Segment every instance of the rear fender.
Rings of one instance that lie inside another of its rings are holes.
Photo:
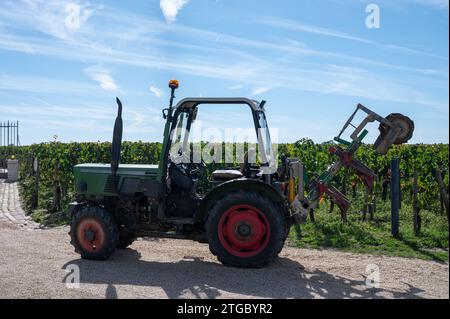
[[[194,222],[198,223],[202,223],[205,221],[209,211],[216,201],[220,198],[231,192],[241,190],[255,191],[268,198],[272,200],[273,202],[278,203],[282,206],[284,206],[285,199],[278,193],[276,189],[269,185],[261,181],[255,180],[253,179],[242,178],[238,179],[234,179],[223,183],[216,187],[205,196],[195,213],[194,218]]]

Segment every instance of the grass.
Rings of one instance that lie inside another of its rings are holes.
[[[48,213],[48,211],[44,209],[37,209],[33,211],[30,215],[33,221],[45,226],[59,226],[66,225],[70,222],[69,221],[65,213],[60,212],[52,213]]]
[[[446,216],[442,216],[435,212],[428,210],[421,210],[422,226],[421,232],[416,236],[413,229],[412,214],[412,206],[403,203],[399,216],[400,222],[399,235],[396,239],[391,235],[390,220],[390,203],[378,201],[377,206],[377,211],[372,221],[362,221],[361,214],[358,210],[358,205],[353,204],[348,215],[348,223],[342,223],[337,207],[333,212],[329,214],[329,204],[325,203],[316,210],[315,215],[316,222],[312,224],[309,220],[299,228],[293,227],[289,235],[288,244],[295,247],[306,248],[331,248],[343,251],[351,252],[425,259],[443,261],[449,261],[448,247],[449,230]]]

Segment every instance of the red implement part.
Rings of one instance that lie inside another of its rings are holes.
[[[366,187],[370,190],[374,189],[373,188],[375,177],[375,173],[369,168],[357,159],[353,158],[353,154],[349,151],[345,151],[338,147],[330,147],[330,153],[336,155],[340,160],[346,168],[347,167],[352,168],[356,173],[363,181]]]
[[[318,181],[320,182],[316,182],[317,184],[317,189],[320,195],[325,194],[339,207],[343,220],[346,221],[347,212],[349,208],[350,204],[349,200],[337,189],[334,187],[330,185],[326,185],[325,183]]]

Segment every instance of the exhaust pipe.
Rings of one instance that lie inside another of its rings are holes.
[[[118,106],[118,110],[117,115],[114,126],[112,143],[111,150],[111,172],[113,181],[114,189],[117,194],[118,191],[118,185],[117,172],[120,160],[121,145],[122,139],[123,126],[122,115],[122,104],[120,100],[116,96],[116,101]]]

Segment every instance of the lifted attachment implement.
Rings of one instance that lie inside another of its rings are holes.
[[[334,138],[336,142],[346,147],[345,149],[337,145],[329,147],[329,152],[337,157],[336,161],[328,167],[328,169],[317,178],[313,179],[310,184],[308,195],[304,198],[296,197],[292,204],[294,211],[293,218],[295,222],[300,223],[304,222],[311,209],[315,209],[321,196],[325,193],[339,208],[344,221],[346,221],[347,211],[350,206],[349,200],[330,183],[343,167],[350,168],[360,177],[370,192],[373,188],[376,175],[372,170],[354,157],[355,153],[361,145],[363,140],[368,132],[364,127],[371,122],[378,121],[380,124],[379,128],[380,134],[373,146],[376,152],[381,155],[385,155],[392,145],[406,143],[412,136],[414,129],[414,122],[404,115],[397,113],[393,113],[384,118],[359,103],[356,109],[347,121],[341,130],[338,136]],[[367,113],[367,117],[357,126],[353,125],[352,122],[356,114],[360,110]],[[351,142],[342,139],[341,136],[350,125],[355,129],[350,136]]]

